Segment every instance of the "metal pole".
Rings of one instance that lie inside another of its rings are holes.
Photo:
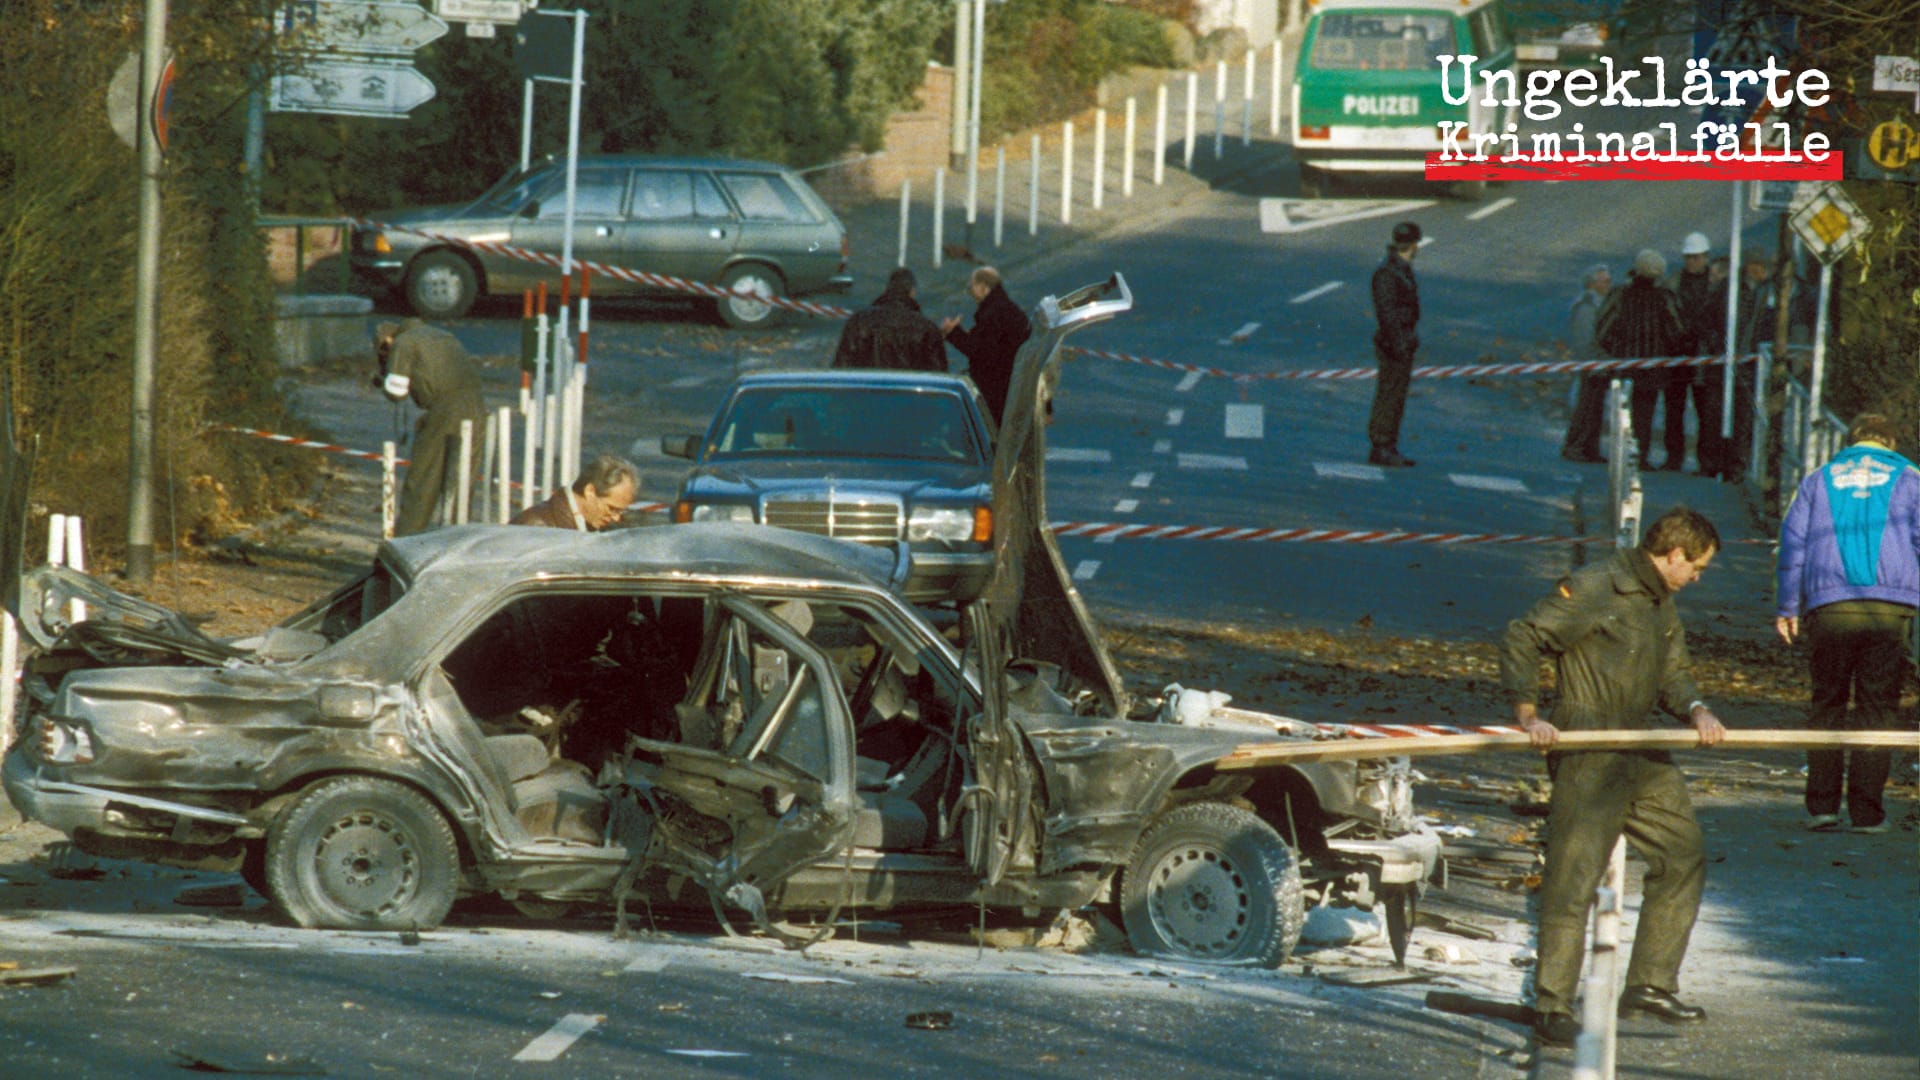
[[[1037,235],[1039,198],[1041,175],[1041,161],[1042,139],[1038,133],[1031,136],[1030,153],[1029,201],[1028,212],[1028,232],[1030,236]]]
[[[1253,121],[1253,105],[1255,93],[1255,76],[1257,52],[1250,48],[1245,56],[1243,100],[1242,147],[1250,146]]]
[[[1283,84],[1282,74],[1283,68],[1282,43],[1277,37],[1272,44],[1270,101],[1270,135],[1276,137],[1280,134],[1281,114],[1281,96]]]
[[[535,81],[527,78],[523,83],[523,107],[519,165],[519,170],[523,173],[529,168],[532,144],[532,121],[534,105]]]
[[[903,180],[900,193],[897,266],[904,267],[907,263],[907,253],[909,238],[910,201],[911,195],[911,180]]]
[[[133,364],[130,403],[130,435],[128,481],[128,547],[126,571],[130,583],[150,582],[153,565],[152,463],[154,446],[153,418],[159,326],[159,292],[162,227],[161,179],[163,156],[154,128],[156,97],[165,61],[167,0],[146,0],[143,31],[140,107],[136,122],[139,169],[138,233]]]
[[[1092,189],[1091,200],[1093,209],[1097,210],[1103,207],[1106,133],[1106,109],[1100,107],[1096,112],[1095,134],[1092,169]]]
[[[944,224],[945,168],[937,165],[935,173],[932,212],[933,216],[932,245],[932,266],[937,269],[942,265],[943,228]]]
[[[1063,189],[1061,199],[1061,221],[1064,226],[1071,223],[1073,156],[1073,124],[1070,120],[1063,123],[1063,159],[1062,163]]]
[[[1123,147],[1124,166],[1122,188],[1123,196],[1128,198],[1132,197],[1136,162],[1137,99],[1130,96],[1126,101]]]
[[[996,148],[995,193],[993,237],[993,244],[997,249],[1002,243],[1003,239],[1006,178],[1006,161],[1004,144]]]
[[[977,220],[977,198],[982,87],[982,64],[985,36],[984,17],[987,0],[974,0],[971,63],[971,87],[969,97],[969,110],[968,155],[969,161],[968,246],[972,243],[971,227]]]
[[[1731,440],[1735,403],[1735,366],[1738,351],[1737,330],[1737,305],[1740,282],[1743,276],[1741,258],[1744,183],[1736,180],[1729,185],[1732,192],[1732,226],[1729,253],[1728,297],[1726,319],[1721,428],[1722,440]]]
[[[1215,86],[1213,136],[1213,156],[1216,161],[1222,157],[1224,151],[1225,103],[1227,76],[1227,61],[1223,59],[1217,62]]]
[[[1191,171],[1195,148],[1198,76],[1196,72],[1188,72],[1185,100],[1185,141],[1183,151],[1183,162],[1186,169]]]
[[[512,454],[512,408],[507,406],[500,406],[496,415],[496,424],[498,431],[496,446],[498,456],[496,481],[495,516],[498,524],[508,524],[513,514],[511,503],[511,494],[513,463]]]
[[[1801,478],[1820,464],[1814,456],[1816,445],[1816,434],[1822,426],[1822,390],[1830,306],[1832,267],[1831,262],[1823,262],[1820,276],[1814,344],[1808,387],[1807,419],[1803,444]]]
[[[1155,186],[1162,186],[1164,178],[1168,107],[1168,87],[1163,81],[1157,88],[1153,151],[1152,181]]]
[[[480,474],[477,490],[477,503],[468,521],[489,522],[493,516],[494,467],[497,460],[497,444],[500,434],[493,415],[487,414],[483,420],[482,447],[480,455]]]
[[[969,125],[968,74],[971,49],[971,21],[968,0],[956,0],[955,49],[952,74],[952,115],[950,139],[950,155],[956,160],[967,151]]]
[[[561,268],[563,277],[572,272],[573,236],[575,221],[578,152],[580,127],[581,100],[583,93],[584,34],[588,13],[582,9],[570,13],[574,19],[574,41],[570,83],[567,158]]]

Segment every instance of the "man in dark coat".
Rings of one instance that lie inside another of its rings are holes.
[[[1643,896],[1619,1010],[1646,1013],[1671,1023],[1701,1022],[1706,1011],[1677,997],[1679,973],[1700,904],[1706,873],[1704,846],[1682,775],[1665,750],[1555,751],[1560,731],[1631,731],[1651,729],[1654,708],[1693,727],[1703,748],[1720,744],[1725,728],[1697,691],[1674,596],[1699,578],[1720,546],[1717,532],[1705,516],[1678,506],[1651,523],[1640,545],[1562,578],[1554,590],[1509,625],[1503,640],[1499,679],[1513,704],[1516,724],[1548,758],[1552,783],[1546,859],[1539,899],[1535,1029],[1543,1042],[1570,1047],[1581,1029],[1572,1012],[1585,946],[1587,916],[1616,840],[1623,835],[1645,859]],[[1541,665],[1555,664],[1557,701],[1548,720],[1539,715]]]
[[[1600,450],[1605,421],[1604,410],[1611,376],[1600,374],[1579,377],[1576,401],[1563,442],[1562,457],[1572,461],[1590,463],[1606,461]],[[1567,339],[1570,353],[1577,360],[1592,359],[1598,351],[1595,339],[1598,316],[1612,290],[1612,273],[1604,263],[1589,268],[1583,279],[1583,290],[1570,307]]]
[[[881,368],[944,372],[948,369],[944,341],[940,329],[923,314],[915,296],[915,278],[911,271],[903,267],[892,270],[885,289],[869,308],[851,315],[844,328],[831,366],[835,368]]]
[[[456,338],[449,332],[414,319],[405,324],[383,323],[376,330],[376,353],[380,368],[379,387],[390,400],[410,399],[423,411],[416,424],[394,529],[395,536],[405,536],[426,530],[440,506],[443,495],[457,479],[458,442],[462,420],[472,420],[475,443],[484,431],[485,413],[478,369]]]
[[[1412,266],[1422,235],[1418,224],[1403,221],[1394,228],[1385,259],[1373,274],[1371,285],[1377,325],[1373,341],[1378,365],[1376,389],[1368,426],[1371,464],[1393,467],[1409,467],[1416,463],[1400,453],[1397,443],[1418,342],[1416,327],[1420,314],[1417,285]]]
[[[1682,329],[1674,297],[1660,282],[1667,263],[1658,252],[1645,248],[1637,256],[1626,287],[1614,291],[1599,316],[1596,334],[1597,343],[1610,356],[1621,359],[1671,356]],[[1671,383],[1667,369],[1634,373],[1631,400],[1631,423],[1637,446],[1638,468],[1648,470],[1653,409]],[[1668,454],[1673,455],[1673,432],[1678,430],[1681,441],[1680,453],[1684,454],[1684,399],[1678,420],[1670,406],[1668,413]]]
[[[1724,398],[1724,365],[1717,363],[1673,371],[1672,389],[1668,392],[1666,444],[1668,457],[1662,468],[1678,472],[1685,457],[1684,417],[1687,399],[1691,394],[1697,422],[1696,454],[1700,476],[1719,476],[1725,465],[1727,446],[1720,433]],[[1710,264],[1710,242],[1702,232],[1692,232],[1683,240],[1683,267],[1668,285],[1674,293],[1683,331],[1675,355],[1690,356],[1716,356],[1725,353],[1727,304],[1724,280],[1715,281]]]
[[[964,329],[960,317],[950,317],[943,322],[944,337],[969,359],[969,375],[979,389],[997,428],[1003,412],[1016,354],[1031,332],[1030,320],[1008,296],[998,272],[992,267],[982,266],[972,272],[968,291],[977,303],[973,329]]]

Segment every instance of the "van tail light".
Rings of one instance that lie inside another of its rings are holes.
[[[1302,125],[1299,129],[1299,137],[1303,139],[1325,139],[1330,138],[1330,128],[1326,126],[1312,126]]]

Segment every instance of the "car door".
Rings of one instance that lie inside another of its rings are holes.
[[[742,169],[720,169],[715,174],[739,213],[740,233],[735,256],[761,262],[780,271],[790,291],[805,292],[819,288],[839,267],[841,255],[837,233],[780,172]]]
[[[623,264],[633,269],[709,283],[719,278],[739,240],[738,222],[711,175],[702,169],[650,167],[635,170],[629,216],[623,227]]]
[[[1021,734],[1012,721],[1006,695],[1008,629],[992,617],[989,603],[976,600],[966,611],[966,657],[979,674],[981,689],[979,701],[963,712],[962,725],[966,745],[965,772],[956,807],[966,862],[985,889],[998,885],[1024,841],[1034,787],[1033,772]]]
[[[795,627],[811,625],[805,602],[787,601],[774,610],[735,593],[709,599],[700,651],[679,716],[678,741],[634,739],[612,817],[615,838],[637,857],[636,872],[653,867],[689,877],[718,901],[764,916],[763,894],[798,869],[841,852],[852,840],[855,807],[852,721],[832,664]]]
[[[620,266],[624,261],[625,216],[630,169],[624,166],[584,165],[576,171],[573,256],[575,260]],[[511,226],[512,245],[558,257],[563,250],[565,237],[566,192],[565,169],[556,167],[549,179],[519,211]],[[511,295],[542,280],[555,289],[561,279],[559,266],[488,255],[489,291]],[[632,286],[601,274],[592,283],[596,295],[632,290]]]

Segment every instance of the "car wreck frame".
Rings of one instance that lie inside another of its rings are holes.
[[[699,904],[798,945],[814,938],[781,920],[810,920],[827,932],[839,911],[977,904],[1039,912],[1113,902],[1136,949],[1200,961],[1278,965],[1299,938],[1305,889],[1367,907],[1382,899],[1401,950],[1417,892],[1440,867],[1438,839],[1415,820],[1405,759],[1222,771],[1214,766],[1238,745],[1318,737],[1310,724],[1226,709],[1186,723],[1131,701],[1045,525],[1044,428],[1062,344],[1072,332],[1131,308],[1120,277],[1039,305],[1034,338],[1020,352],[995,458],[995,570],[983,595],[947,630],[902,598],[911,553],[756,526],[712,523],[599,534],[469,525],[383,543],[370,572],[257,638],[215,642],[178,615],[61,567],[20,572],[30,458],[4,434],[7,529],[0,553],[9,602],[34,650],[4,785],[16,807],[101,855],[239,872],[298,925],[368,929],[435,926],[459,895],[496,893],[539,916],[590,903]],[[73,599],[88,604],[88,619],[67,621]]]

